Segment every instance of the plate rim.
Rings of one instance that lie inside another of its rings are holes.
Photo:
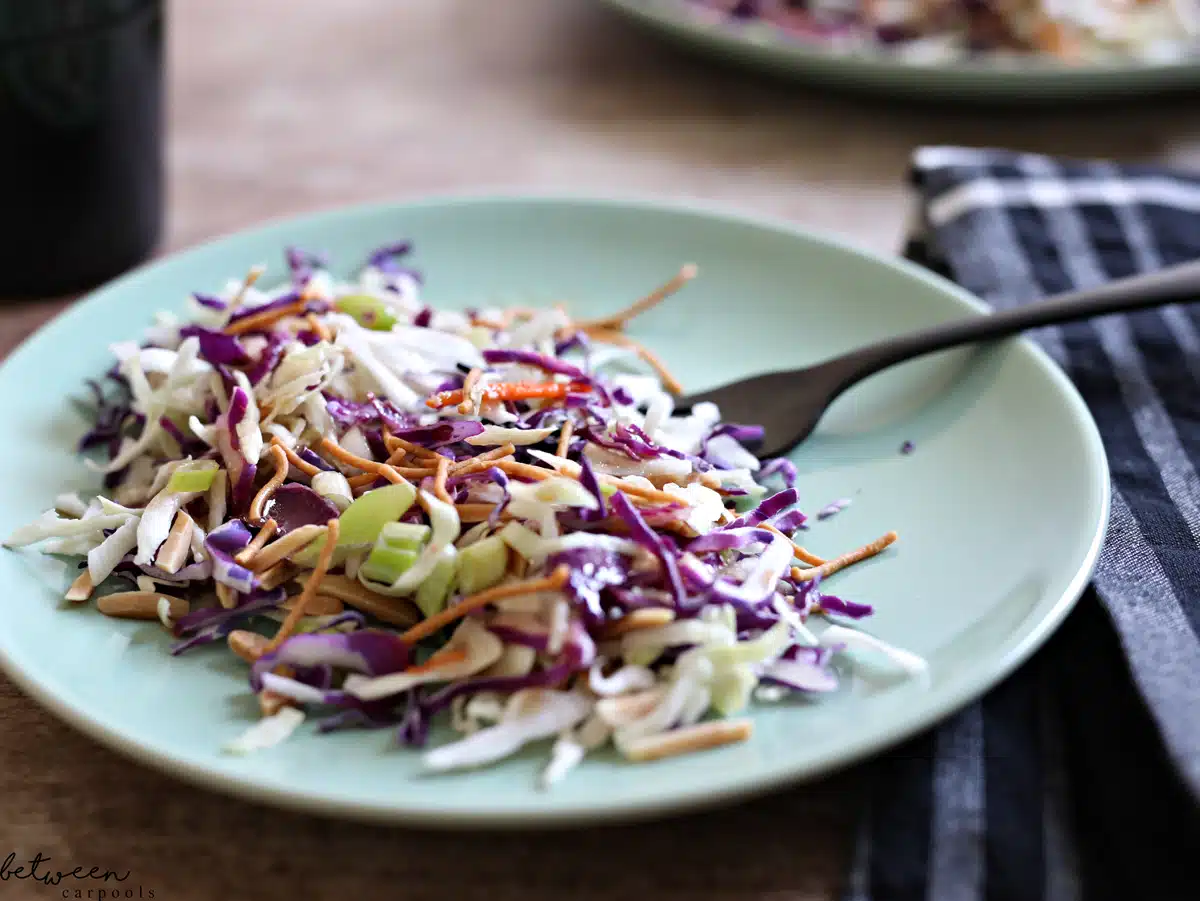
[[[1021,92],[1038,86],[1059,91],[1087,82],[1101,87],[1105,93],[1137,94],[1200,82],[1200,57],[1169,61],[1131,60],[1125,63],[1108,61],[1071,68],[1037,57],[1012,68],[967,61],[939,63],[892,59],[879,55],[842,53],[782,37],[754,40],[738,32],[738,26],[706,21],[685,11],[686,0],[598,0],[601,4],[618,13],[676,39],[688,38],[710,51],[751,52],[755,59],[744,61],[757,65],[791,63],[795,68],[788,74],[814,74],[826,67],[856,74],[873,83],[883,76],[902,75],[907,81],[921,79],[923,88],[948,79],[959,87],[967,86],[977,91],[1037,102],[1039,95],[1021,96]],[[1139,80],[1134,86],[1122,82],[1130,78]]]
[[[66,724],[133,761],[177,779],[223,795],[289,810],[356,821],[444,829],[499,828],[517,830],[584,827],[595,823],[632,822],[675,815],[749,799],[841,771],[932,726],[989,691],[1033,655],[1058,628],[1082,594],[1094,570],[1106,534],[1111,506],[1110,468],[1099,430],[1080,393],[1063,370],[1032,340],[1021,336],[1012,342],[1055,386],[1073,412],[1072,427],[1082,430],[1099,494],[1099,510],[1092,538],[1068,585],[1042,616],[1019,631],[1015,645],[960,684],[946,688],[898,726],[844,746],[814,762],[725,779],[721,785],[613,805],[572,807],[530,814],[523,811],[470,811],[333,798],[298,787],[263,783],[254,776],[231,773],[141,744],[131,735],[63,699],[9,658],[7,637],[0,633],[0,668],[25,694]],[[460,191],[349,205],[332,205],[297,215],[278,216],[207,239],[148,262],[91,291],[27,336],[0,364],[0,384],[15,365],[65,329],[81,308],[119,294],[149,273],[175,265],[179,258],[234,246],[241,240],[286,226],[303,227],[438,207],[544,204],[560,207],[590,207],[675,214],[764,229],[839,251],[868,264],[897,270],[954,299],[964,310],[986,315],[988,305],[951,281],[908,260],[871,251],[842,237],[781,218],[718,204],[657,197],[651,194],[591,195],[572,192],[515,190],[486,193]]]

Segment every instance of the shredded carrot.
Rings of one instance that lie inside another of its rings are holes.
[[[579,323],[576,328],[586,331],[593,329],[610,330],[620,330],[627,321],[656,306],[668,297],[677,292],[696,276],[698,269],[694,264],[687,264],[670,280],[624,310],[613,315]]]
[[[407,454],[411,454],[415,457],[428,459],[439,456],[436,452],[415,443],[390,435],[385,435],[385,445],[390,453],[395,456],[401,451]],[[389,463],[396,462],[389,458]],[[400,455],[401,460],[404,455]]]
[[[650,367],[654,369],[666,389],[673,394],[678,395],[683,394],[683,388],[681,384],[667,368],[660,358],[642,344],[617,331],[598,328],[589,328],[584,331],[592,338],[601,342],[634,350]]]
[[[827,561],[822,558],[812,554],[774,526],[768,523],[762,523],[759,527],[765,529],[783,537],[792,543],[794,557],[813,566],[819,566],[824,565]]]
[[[379,479],[379,475],[374,472],[369,472],[358,475],[349,477],[347,480],[351,488],[355,489],[369,486]]]
[[[573,434],[573,421],[568,419],[562,426],[556,451],[556,455],[560,457],[566,457],[569,449],[569,445]]]
[[[287,458],[290,465],[295,467],[310,478],[322,471],[319,467],[315,466],[299,457],[292,449],[287,447],[278,437],[273,437],[271,444],[282,449]]]
[[[259,531],[245,547],[234,556],[235,561],[243,566],[249,566],[253,560],[277,531],[278,523],[272,518],[268,518],[262,525]]]
[[[468,415],[473,412],[472,408],[471,395],[472,392],[482,376],[482,370],[473,367],[468,373],[464,379],[462,389],[463,400],[458,404],[458,412],[463,415]]]
[[[313,313],[309,313],[305,316],[305,320],[309,326],[310,330],[316,335],[319,340],[328,342],[333,340],[333,334],[327,326]]]
[[[507,474],[521,477],[536,481],[540,481],[563,475],[555,470],[512,461],[496,461],[494,466]]]
[[[489,328],[495,330],[503,330],[505,327],[505,323],[481,317],[476,316],[471,318],[470,324],[475,327],[480,327]]]
[[[679,497],[660,490],[629,483],[619,478],[608,475],[597,474],[598,480],[605,484],[611,485],[632,498],[639,499],[652,503],[666,505],[676,506],[685,505],[685,501]]]
[[[817,578],[824,578],[854,564],[873,557],[897,540],[898,536],[896,532],[890,531],[879,539],[852,551],[841,555],[812,568],[802,569],[794,567],[790,570],[793,581],[807,581]]]
[[[450,460],[444,456],[440,456],[434,478],[433,491],[434,495],[440,500],[448,504],[453,504],[454,500],[447,490],[446,484],[448,475]]]
[[[559,591],[567,582],[569,575],[569,567],[562,565],[555,569],[550,576],[497,586],[466,597],[452,607],[448,607],[419,623],[401,635],[401,640],[411,644],[431,635],[446,625],[477,609],[506,598],[543,591]]]
[[[506,383],[502,382],[485,385],[481,399],[485,401],[503,402],[525,400],[554,400],[561,399],[569,393],[583,393],[591,390],[591,386],[580,382],[567,383],[563,382],[520,382]],[[447,406],[463,403],[465,393],[460,389],[437,393],[426,399],[426,405],[433,409],[441,409]]]
[[[259,331],[272,324],[286,317],[303,314],[307,306],[307,299],[302,298],[292,303],[281,307],[250,314],[229,324],[224,330],[225,335],[235,336],[254,331]]]
[[[256,494],[251,503],[248,513],[248,518],[255,523],[261,523],[263,519],[263,509],[276,490],[282,485],[288,476],[290,464],[287,456],[282,447],[277,444],[271,444],[270,449],[274,466],[274,471],[271,477]]]
[[[264,265],[252,265],[239,289],[230,302],[228,308],[232,311],[237,309],[243,301],[246,293],[258,280],[263,275],[266,270]]]
[[[353,490],[369,489],[381,477],[380,473],[368,472],[347,478],[348,483]],[[434,470],[430,468],[399,467],[388,464],[388,468],[394,472],[406,478],[423,478],[434,474]]]
[[[450,477],[470,474],[491,468],[496,462],[512,456],[515,452],[515,446],[509,443],[474,457],[468,460],[459,462],[452,465],[450,471]]]
[[[326,522],[326,539],[312,573],[305,582],[301,593],[276,634],[267,645],[266,651],[273,651],[290,636],[303,616],[310,600],[317,594],[322,580],[329,570],[339,535],[339,520],[335,518]]]
[[[503,312],[502,316],[506,328],[518,319],[529,319],[536,315],[539,311],[531,308],[523,307],[510,307]]]
[[[405,669],[404,673],[413,675],[426,673],[444,666],[456,663],[465,662],[468,656],[465,650],[459,649],[443,648],[430,657],[425,663],[412,666]]]
[[[598,480],[615,488],[632,497],[658,504],[678,506],[686,503],[680,498],[660,490],[628,483],[619,478],[605,474],[597,474]],[[545,480],[556,476],[570,478],[578,480],[579,476],[578,471],[557,470],[511,461],[500,460],[492,464],[507,474],[539,481]]]
[[[321,439],[321,445],[330,455],[343,462],[360,469],[367,473],[372,473],[381,476],[391,482],[397,483],[405,480],[394,467],[361,457],[345,449],[327,436]]]

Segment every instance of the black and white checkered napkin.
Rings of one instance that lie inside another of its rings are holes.
[[[1033,336],[1072,378],[1099,424],[1113,472],[1111,524],[1092,585],[1061,629],[1032,660],[983,699],[871,765],[871,787],[845,895],[846,901],[1071,901],[1075,899],[1200,900],[1200,302],[1044,329]],[[909,243],[908,255],[940,271],[999,308],[1200,257],[1200,177],[1142,166],[1068,161],[1001,151],[929,146],[916,153],[912,178],[920,205],[920,227]]]

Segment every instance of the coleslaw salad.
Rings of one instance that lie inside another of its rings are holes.
[[[421,302],[422,275],[409,265],[410,246],[404,242],[374,250],[354,281],[337,280],[319,256],[289,248],[287,281],[262,289],[262,266],[215,294],[193,294],[187,321],[162,313],[140,341],[113,345],[115,366],[94,384],[95,422],[80,444],[105,486],[90,500],[69,494],[6,541],[79,561],[65,597],[111,616],[156,620],[175,637],[172,654],[220,644],[244,660],[264,718],[226,750],[242,754],[274,746],[311,718],[320,730],[389,728],[436,770],[488,765],[533,742],[551,741],[543,783],[556,783],[591,752],[609,744],[630,761],[648,761],[750,738],[749,705],[836,691],[840,676],[834,660],[881,654],[903,676],[921,675],[923,661],[851,627],[872,608],[823,593],[823,579],[890,546],[894,532],[828,561],[811,554],[794,540],[806,524],[790,461],[754,458],[755,426],[723,423],[711,404],[676,414],[677,384],[661,360],[624,332],[630,319],[686,287],[697,271],[691,266],[622,313],[589,321],[573,321],[566,308],[436,311]],[[429,723],[442,714],[462,738],[428,749]]]

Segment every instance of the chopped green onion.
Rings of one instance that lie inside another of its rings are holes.
[[[166,490],[171,493],[202,492],[209,490],[219,468],[218,464],[212,460],[205,460],[190,464],[186,464],[178,468],[171,476],[167,483]]]
[[[422,524],[394,522],[386,524],[381,531],[378,544],[385,544],[391,548],[414,551],[419,551],[429,540],[431,533],[430,527]]]
[[[653,646],[647,646],[631,648],[626,650],[623,655],[625,663],[629,665],[640,666],[650,666],[663,652],[664,648],[660,646],[655,645]]]
[[[738,665],[727,669],[720,670],[715,674],[711,687],[712,702],[715,709],[723,716],[728,716],[736,713],[745,708],[749,701],[752,692],[757,683],[757,676],[748,665]]]
[[[416,563],[418,557],[418,551],[410,549],[397,548],[380,543],[375,546],[361,567],[361,571],[365,577],[378,582],[391,584]]]
[[[503,539],[496,534],[460,550],[458,568],[458,589],[465,594],[473,594],[491,587],[502,581],[507,571],[508,557],[508,548]]]
[[[348,506],[339,518],[339,539],[337,547],[339,552],[348,551],[355,547],[366,547],[373,544],[387,524],[394,523],[410,509],[416,498],[416,490],[407,480],[375,489],[365,493]],[[299,566],[313,566],[324,546],[325,536],[320,536],[291,559]]]
[[[389,331],[396,324],[397,319],[385,302],[378,298],[367,295],[347,295],[337,299],[334,303],[336,309],[353,317],[362,327],[374,330]]]
[[[373,543],[387,524],[397,522],[412,506],[416,498],[416,490],[407,480],[378,488],[363,494],[350,505],[339,519],[340,534],[339,545],[356,545]]]
[[[433,570],[424,580],[418,589],[414,600],[418,607],[427,618],[433,616],[444,608],[452,587],[457,567],[457,561],[452,546],[447,554],[440,559]]]
[[[774,658],[784,651],[792,640],[790,628],[787,622],[781,621],[755,639],[728,645],[711,645],[704,648],[702,653],[718,668],[731,667],[741,664],[760,663]]]

